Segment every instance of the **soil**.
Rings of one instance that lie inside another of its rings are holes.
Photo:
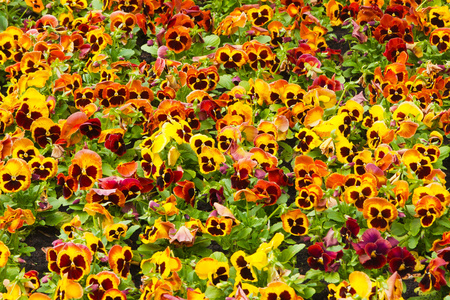
[[[48,272],[47,261],[45,252],[41,249],[48,247],[53,247],[52,242],[57,239],[60,232],[57,228],[53,227],[37,227],[24,241],[29,247],[33,247],[37,250],[31,253],[31,256],[25,256],[21,258],[25,260],[25,264],[24,266],[26,271],[35,270],[39,272],[39,278],[42,278],[45,272]]]

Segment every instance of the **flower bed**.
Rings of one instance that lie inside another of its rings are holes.
[[[417,299],[450,299],[448,279],[450,267],[450,195],[446,187],[445,161],[450,152],[446,136],[450,133],[450,13],[448,1],[393,0],[329,1],[278,0],[274,1],[178,0],[167,2],[152,0],[61,0],[57,2],[4,0],[0,2],[0,155],[0,299],[89,299],[93,300],[158,299],[241,299],[400,299],[415,295]]]

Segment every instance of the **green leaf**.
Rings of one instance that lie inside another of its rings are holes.
[[[152,244],[144,244],[137,248],[138,252],[142,254],[149,254],[150,256],[154,254],[154,252],[163,250],[164,248],[164,247],[155,243],[150,243]]]
[[[225,299],[225,295],[222,290],[219,289],[213,286],[209,286],[206,288],[205,295],[206,297],[211,300],[218,299],[222,300]]]
[[[123,49],[119,52],[118,56],[121,57],[123,57],[127,59],[131,58],[135,53],[135,51],[131,49]]]
[[[1,13],[0,14],[0,31],[5,31],[7,29],[8,25],[8,20],[5,14]]]
[[[411,249],[415,249],[418,244],[420,236],[416,235],[418,236],[413,236],[408,239],[408,247]]]
[[[259,35],[261,36],[257,36],[255,39],[259,42],[263,44],[264,44],[268,43],[271,39],[271,37],[269,36]]]
[[[140,225],[134,225],[130,227],[129,227],[125,236],[125,239],[129,239],[134,232],[140,228]]]
[[[396,222],[392,224],[391,229],[391,233],[396,236],[403,236],[407,231],[405,229],[403,224]]]
[[[218,48],[220,44],[220,37],[216,35],[209,35],[203,38],[203,39],[206,46],[208,46]]]
[[[107,163],[103,163],[102,166],[103,176],[107,177],[112,176],[113,176],[114,169],[108,164]]]
[[[339,273],[335,272],[331,272],[329,273],[325,273],[324,280],[329,283],[337,283],[341,280],[340,279]]]
[[[55,212],[50,213],[52,214],[47,215],[45,219],[46,225],[51,226],[55,226],[63,223],[68,222],[71,220],[71,216],[66,213],[57,211]]]
[[[413,219],[410,226],[410,230],[409,230],[411,235],[416,236],[419,232],[421,228],[421,226],[420,219],[416,218],[417,219]]]
[[[232,81],[232,76],[228,74],[225,74],[220,76],[220,81],[219,79],[218,85],[222,87],[230,90],[235,86]]]
[[[281,263],[285,263],[287,262],[294,256],[304,248],[306,246],[303,244],[298,244],[290,246],[289,247],[282,251],[278,259]]]
[[[215,252],[210,255],[210,258],[212,258],[220,262],[226,262],[227,264],[228,260],[224,253],[220,252]]]
[[[94,10],[102,10],[103,4],[101,0],[93,0],[92,2],[92,6]]]
[[[345,219],[342,213],[340,213],[332,210],[327,213],[327,217],[331,220],[337,221],[338,222],[345,223],[346,220]]]
[[[145,52],[149,53],[154,56],[157,56],[158,47],[156,45],[150,46],[147,45],[145,44],[141,46],[141,50]]]
[[[307,287],[305,288],[301,291],[301,296],[306,299],[310,299],[316,292],[315,288]]]

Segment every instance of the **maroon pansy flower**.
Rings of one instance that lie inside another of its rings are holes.
[[[402,277],[406,276],[408,273],[411,274],[413,273],[416,263],[414,256],[408,251],[406,247],[396,247],[392,249],[388,252],[387,258],[389,265],[389,271],[392,273],[396,272]]]
[[[352,243],[353,247],[356,251],[359,256],[359,261],[365,268],[370,269],[378,269],[384,266],[387,262],[387,258],[386,256],[392,246],[388,241],[382,238],[380,233],[376,228],[371,228],[366,230],[362,236],[360,242],[356,243]]]
[[[349,249],[353,239],[356,239],[358,234],[360,230],[357,220],[353,219],[354,218],[351,218],[347,219],[345,227],[341,227],[340,233],[342,238],[342,242],[345,244],[344,249]]]
[[[122,136],[122,134],[108,134],[106,137],[105,143],[105,147],[113,152],[119,156],[123,156],[126,152],[126,146]]]
[[[325,248],[322,242],[320,242],[308,247],[308,253],[310,256],[307,261],[311,268],[322,271],[329,272],[333,271],[336,272],[339,265],[335,263],[335,261],[342,258],[343,254],[342,250],[338,252],[328,251]]]
[[[99,119],[97,118],[93,118],[95,119],[90,119],[82,124],[80,125],[79,129],[81,133],[81,134],[85,135],[91,140],[92,140],[99,137],[101,133],[101,123]]]
[[[441,286],[448,284],[445,279],[445,270],[440,267],[445,266],[448,264],[443,258],[438,257],[431,260],[426,270],[424,275],[419,284],[419,286],[422,292],[426,292],[431,291],[433,287],[437,290],[440,290]]]

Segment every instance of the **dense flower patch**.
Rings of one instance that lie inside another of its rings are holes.
[[[450,152],[445,136],[450,134],[450,13],[448,1],[395,0],[327,1],[309,0],[241,1],[72,0],[68,1],[0,0],[0,159],[0,299],[176,300],[221,299],[299,300],[311,298],[323,291],[328,299],[400,299],[407,289],[403,281],[415,278],[417,295],[428,294],[437,299],[450,299],[450,200],[443,163]],[[23,258],[40,250],[26,245],[23,239],[38,226],[56,226],[61,232],[51,247],[44,248],[48,272],[41,273],[23,268]],[[306,263],[295,259],[302,250],[308,256]],[[309,271],[300,271],[300,264],[308,263]]]

